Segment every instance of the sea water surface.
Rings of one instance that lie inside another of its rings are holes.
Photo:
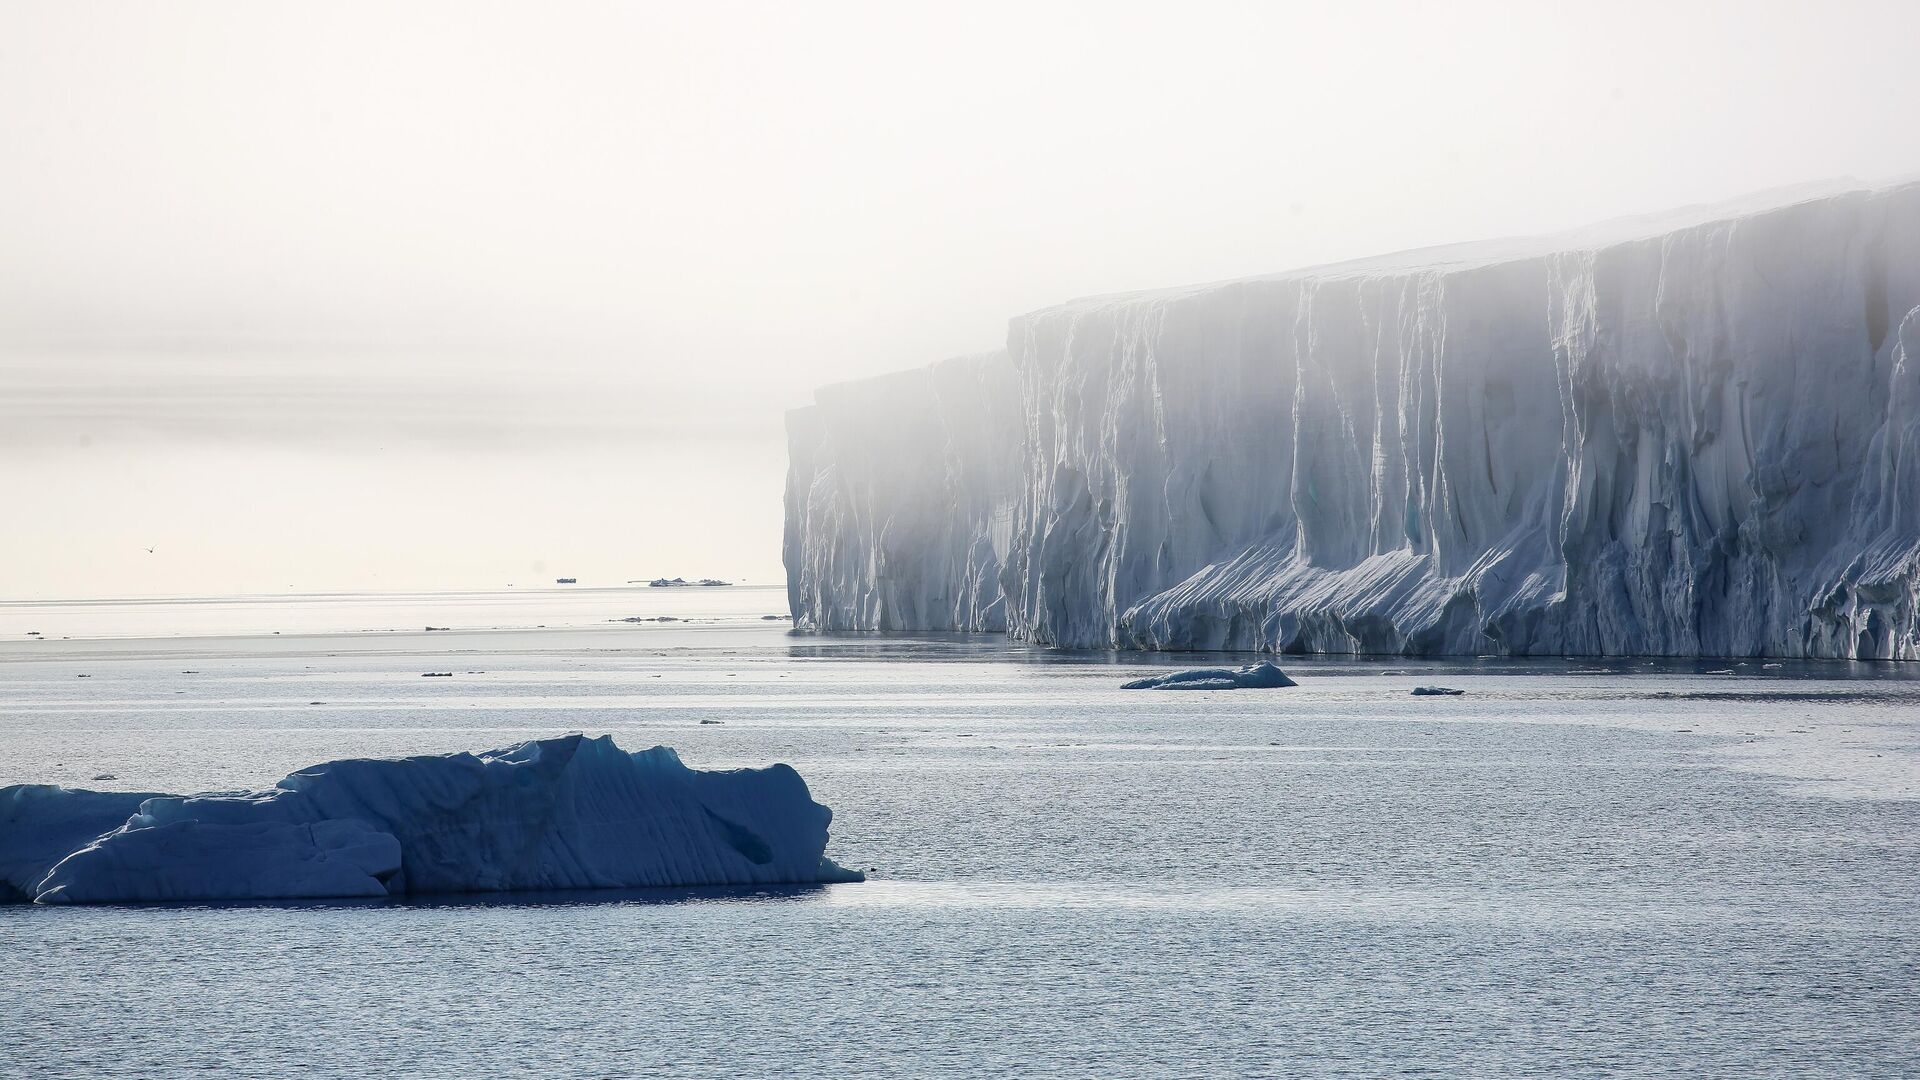
[[[872,872],[869,883],[808,889],[460,898],[401,904],[0,909],[0,1075],[817,1076],[1914,1075],[1920,1058],[1920,670],[1905,665],[1760,662],[1285,660],[1297,689],[1201,693],[1120,692],[1124,678],[1211,658],[1038,651],[992,637],[791,634],[778,589],[633,590],[0,605],[0,781],[179,791],[256,786],[326,758],[480,749],[573,730],[612,734],[629,750],[667,743],[700,768],[791,762],[835,813],[831,855]],[[1432,682],[1468,690],[1456,699],[1408,696]]]

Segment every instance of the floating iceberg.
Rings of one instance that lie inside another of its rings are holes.
[[[1410,692],[1411,696],[1461,696],[1466,692],[1460,689],[1438,686],[1421,686],[1413,688]]]
[[[1263,661],[1237,669],[1217,668],[1190,669],[1159,676],[1137,679],[1122,684],[1122,689],[1190,690],[1220,690],[1292,687],[1298,685],[1273,663]]]
[[[1000,630],[1036,643],[1076,647],[1394,654],[1757,655],[1920,659],[1920,183],[1877,190],[1826,186],[1539,239],[1438,249],[1191,288],[1079,300],[1014,319],[1003,351],[819,391],[815,406],[789,414],[786,561],[794,625],[826,630]]]
[[[37,785],[0,789],[0,874],[10,899],[68,903],[394,897],[407,894],[836,882],[862,879],[824,856],[831,812],[813,801],[802,778],[789,766],[725,771],[690,770],[665,746],[628,754],[608,739],[571,735],[483,753],[330,762],[291,774],[270,790],[185,796],[92,792]]]

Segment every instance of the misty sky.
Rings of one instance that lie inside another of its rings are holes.
[[[1000,345],[1008,316],[1080,295],[1212,280],[1434,243],[1545,231],[1835,175],[1879,181],[1920,173],[1920,4],[1319,4],[949,4],[0,2],[0,598],[505,585],[567,574],[602,583],[660,574],[778,579],[783,413],[818,385]]]

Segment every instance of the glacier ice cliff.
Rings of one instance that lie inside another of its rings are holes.
[[[1920,183],[1879,189],[1831,185],[1541,238],[1438,249],[1205,286],[1076,301],[1013,319],[1006,350],[820,391],[815,405],[791,413],[785,556],[795,626],[831,630],[999,630],[1036,643],[1080,647],[1416,654],[1689,655],[1920,659]]]
[[[1019,481],[1021,433],[1016,374],[1005,352],[954,359],[928,367],[822,389],[813,408],[789,414],[790,471],[786,500],[785,562],[788,568],[790,612],[803,624],[829,630],[1006,630],[1007,624],[999,573],[1010,539],[1011,514],[1003,496]]]
[[[571,735],[478,754],[340,760],[294,772],[269,790],[179,796],[94,792],[39,785],[0,788],[0,898],[45,903],[91,903],[393,897],[407,894],[800,883],[861,880],[823,855],[831,812],[811,799],[804,781],[789,766],[725,771],[690,770],[668,747],[625,753],[609,739]]]

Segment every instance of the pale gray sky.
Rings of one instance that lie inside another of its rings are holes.
[[[569,573],[594,581],[677,573],[773,579],[779,574],[780,413],[821,384],[998,345],[1009,315],[1080,295],[1218,279],[1428,244],[1545,231],[1833,175],[1878,180],[1920,172],[1920,6],[1911,3],[1305,4],[837,4],[70,2],[0,1],[0,506],[0,597],[495,585]]]

